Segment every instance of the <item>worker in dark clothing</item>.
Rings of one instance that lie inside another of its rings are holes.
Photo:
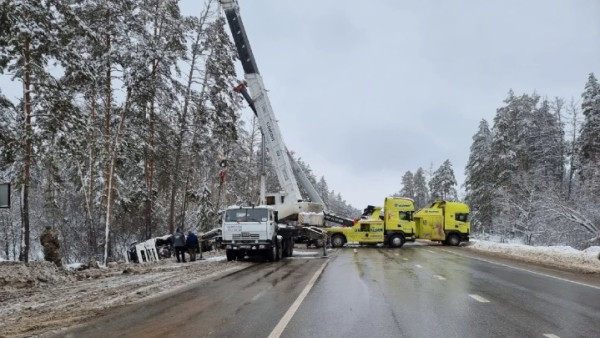
[[[186,241],[186,245],[188,253],[190,256],[190,261],[195,261],[196,259],[196,253],[198,252],[199,248],[199,241],[197,236],[191,231],[189,231]]]
[[[44,258],[46,261],[53,262],[57,267],[62,267],[60,255],[60,246],[59,242],[58,235],[52,228],[51,226],[46,226],[40,237],[40,242],[43,247]]]
[[[186,245],[186,241],[184,233],[178,228],[177,228],[175,233],[173,237],[173,244],[175,251],[177,262],[186,262],[185,257]],[[181,261],[180,258],[180,253],[181,255]]]

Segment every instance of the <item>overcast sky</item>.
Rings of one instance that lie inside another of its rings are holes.
[[[543,96],[579,100],[590,71],[600,77],[600,0],[578,1],[487,1],[309,0],[295,1],[273,0],[239,0],[240,10],[256,59],[287,146],[309,164],[317,177],[325,176],[329,186],[355,207],[363,208],[368,204],[383,204],[383,198],[401,189],[401,176],[409,170],[437,168],[449,158],[460,186],[464,181],[464,170],[473,136],[482,118],[492,124],[497,108],[501,107],[511,88],[518,94],[536,92]],[[200,1],[182,1],[185,14],[200,13]]]

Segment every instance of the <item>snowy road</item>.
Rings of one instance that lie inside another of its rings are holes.
[[[494,258],[491,254],[485,258],[463,249],[438,246],[407,245],[400,250],[373,248],[347,248],[334,251],[328,260],[298,257],[275,263],[258,264],[167,297],[122,308],[108,317],[100,318],[91,324],[59,335],[74,337],[140,336],[153,337],[207,336],[212,337],[365,337],[369,336],[388,337],[600,337],[600,281],[576,274],[563,273],[555,274],[552,270]],[[325,269],[305,298],[300,297],[307,285],[324,265]]]

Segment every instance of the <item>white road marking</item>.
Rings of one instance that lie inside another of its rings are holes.
[[[403,258],[404,261],[408,261],[410,259],[407,258]]]
[[[440,280],[446,280],[446,278],[442,276],[438,275],[434,275],[434,277],[438,278]]]
[[[315,273],[309,282],[302,291],[298,297],[290,307],[272,331],[268,337],[269,338],[276,338],[280,337],[284,330],[299,307],[308,294],[309,292],[324,269],[328,262],[328,260],[323,263],[323,265]]]
[[[428,250],[424,250],[431,253],[436,253],[434,251]]]
[[[534,271],[509,265],[488,260],[482,258],[469,256],[467,255],[462,255],[445,249],[441,249],[444,251],[458,256],[471,258],[493,264],[514,269],[528,272],[534,274],[563,281],[573,283],[578,285],[585,286],[600,290],[600,287],[593,285],[575,281],[564,278],[554,276]],[[525,263],[536,264],[529,262],[523,262]]]
[[[561,337],[553,334],[547,333],[548,334],[543,334],[544,337],[551,338],[559,338]]]
[[[418,264],[416,264],[414,265],[418,268],[422,268],[422,266]]]
[[[474,294],[470,294],[469,296],[478,301],[482,303],[486,303],[490,302],[490,301],[478,295]]]

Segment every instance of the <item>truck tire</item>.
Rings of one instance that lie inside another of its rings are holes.
[[[452,233],[448,235],[446,240],[446,244],[452,246],[458,246],[460,243],[460,237],[459,235],[455,233]]]
[[[278,261],[282,258],[283,258],[283,242],[279,240],[278,240],[276,244],[276,255],[275,260]]]
[[[226,253],[227,261],[230,261],[235,260],[237,255],[232,251],[234,250],[226,250]]]
[[[334,234],[331,238],[331,244],[333,248],[341,247],[344,245],[345,241],[345,239],[343,235],[338,234]]]
[[[270,248],[265,250],[264,252],[264,256],[267,261],[272,262],[276,261],[277,252],[277,248],[276,245],[274,245]]]
[[[294,242],[294,241],[291,237],[287,242],[287,248],[286,253],[287,257],[291,257],[293,256]]]
[[[401,234],[392,234],[389,240],[389,246],[393,248],[400,248],[404,245],[405,241],[406,241],[404,236]]]

